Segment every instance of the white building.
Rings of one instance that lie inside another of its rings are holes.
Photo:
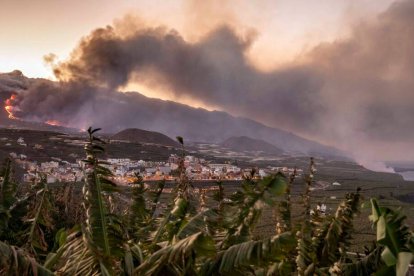
[[[267,176],[268,175],[265,171],[264,169],[259,169],[259,176],[262,177],[262,178]]]
[[[226,169],[228,173],[229,172],[237,173],[241,171],[241,168],[238,167],[233,165],[226,165]]]
[[[154,174],[157,170],[157,168],[151,167],[149,168],[145,168],[145,172],[148,174],[146,175],[151,174],[151,175]]]
[[[317,208],[317,210],[325,214],[327,209],[327,206],[324,204],[319,205],[318,203]]]
[[[49,161],[51,162],[47,162],[41,163],[41,169],[45,170],[52,169],[52,168],[55,169],[59,167],[59,163],[55,161]]]
[[[224,168],[226,168],[227,164],[209,164],[209,166],[212,170],[217,171],[223,171]]]
[[[177,165],[179,164],[174,163],[170,163],[170,169],[173,170],[177,170],[179,166]]]
[[[48,174],[47,177],[47,181],[48,185],[50,183],[54,183],[58,180],[57,179],[54,175]]]
[[[167,175],[171,173],[171,167],[169,166],[159,166],[158,169],[163,175]]]

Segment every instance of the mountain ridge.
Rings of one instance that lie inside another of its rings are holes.
[[[103,94],[97,98],[92,98],[91,101],[82,104],[94,106],[102,106],[106,108],[97,108],[87,112],[82,108],[74,109],[70,115],[57,111],[45,119],[67,122],[66,126],[80,129],[90,126],[81,125],[81,122],[87,122],[91,125],[102,128],[108,133],[115,133],[130,128],[136,128],[159,132],[170,137],[182,136],[188,141],[200,141],[214,143],[219,143],[231,137],[245,136],[255,139],[259,139],[271,144],[287,153],[331,157],[344,157],[345,153],[337,149],[280,129],[267,126],[262,123],[243,117],[238,117],[222,111],[209,111],[205,109],[192,107],[181,103],[153,98],[149,98],[137,92],[114,92]],[[26,78],[19,70],[11,73],[0,74],[0,96],[3,101],[14,93],[18,93],[24,96],[27,90],[38,82],[54,82],[42,79]],[[16,120],[6,120],[7,115],[3,108],[2,122],[11,123],[16,123]],[[35,118],[37,123],[42,123],[38,117],[29,115],[26,120]]]
[[[132,142],[143,143],[150,143],[176,147],[179,145],[174,140],[167,136],[159,132],[151,131],[135,128],[129,128],[117,133],[110,138],[113,140],[123,140]]]

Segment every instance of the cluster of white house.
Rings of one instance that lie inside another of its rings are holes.
[[[174,180],[178,174],[176,173],[181,159],[179,155],[171,154],[167,161],[160,162],[139,160],[132,160],[128,158],[111,158],[106,160],[105,166],[113,172],[115,182],[122,184],[127,184],[135,180],[135,173],[139,173],[145,180]],[[10,153],[10,155],[26,172],[24,175],[24,181],[30,182],[39,179],[41,175],[45,176],[48,183],[61,182],[77,182],[82,181],[84,177],[83,168],[84,164],[80,159],[73,163],[57,158],[52,157],[52,161],[39,163],[35,161],[31,161],[23,154]],[[252,168],[244,169],[229,163],[212,163],[204,159],[189,155],[184,157],[184,166],[187,176],[193,180],[211,180],[215,179],[232,180],[241,180],[243,175],[250,174]],[[259,178],[278,171],[286,173],[292,173],[293,169],[285,167],[268,167],[266,168],[256,168],[257,176]],[[301,175],[301,169],[296,172]]]
[[[10,156],[15,159],[15,162],[21,166],[26,171],[23,176],[23,181],[28,182],[32,182],[36,180],[39,180],[42,175],[46,178],[47,183],[64,182],[78,182],[83,180],[84,175],[83,170],[81,166],[81,162],[73,163],[68,162],[64,160],[57,158],[53,158],[54,160],[47,162],[43,162],[29,161],[26,156],[22,154],[18,155],[14,153],[11,153]]]
[[[141,160],[137,161],[128,159],[107,159],[108,164],[107,167],[115,174],[116,178],[119,182],[127,182],[138,173],[146,180],[159,180],[163,179],[170,180],[174,180],[177,175],[176,172],[179,166],[180,156],[173,154],[164,162],[145,161]],[[238,180],[236,179],[241,179],[242,169],[232,164],[216,164],[208,162],[204,159],[189,155],[184,157],[184,165],[188,178],[195,180],[207,180],[221,178]]]
[[[4,146],[12,146],[12,140],[6,137],[2,137],[1,139],[0,137],[0,141],[5,142]],[[25,141],[23,137],[19,137],[16,141],[17,144],[21,146],[26,147],[27,145],[27,143]]]

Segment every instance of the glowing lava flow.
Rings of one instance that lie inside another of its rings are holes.
[[[20,119],[14,116],[13,112],[15,111],[19,111],[19,108],[14,105],[14,103],[16,99],[16,95],[14,94],[12,94],[10,98],[9,98],[5,101],[5,105],[4,107],[6,111],[8,114],[8,118],[11,119],[16,120],[20,120]],[[60,122],[56,120],[47,120],[45,123],[49,125],[56,126],[61,126],[64,125]]]
[[[55,120],[48,120],[44,123],[54,126],[62,126],[62,125],[59,121]]]
[[[16,95],[13,94],[10,98],[5,101],[5,109],[8,114],[8,118],[10,119],[14,119],[15,120],[19,118],[16,118],[13,114],[13,108],[14,108],[12,104],[12,102],[16,99]]]

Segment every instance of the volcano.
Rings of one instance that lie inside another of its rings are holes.
[[[91,97],[87,103],[78,101],[82,108],[73,109],[70,114],[62,113],[60,108],[51,107],[43,121],[39,121],[36,116],[31,116],[29,109],[26,118],[10,119],[5,107],[1,112],[1,126],[8,127],[42,129],[67,132],[91,126],[101,128],[107,133],[115,133],[130,128],[138,128],[162,133],[170,137],[183,136],[187,141],[219,143],[231,137],[247,136],[253,139],[259,139],[287,153],[305,155],[332,157],[344,157],[345,153],[339,150],[274,127],[269,127],[256,121],[246,118],[233,116],[225,112],[219,111],[209,111],[205,109],[193,107],[175,102],[146,97],[137,92],[113,93]],[[30,87],[39,83],[48,83],[49,87],[53,87],[53,82],[48,80],[27,78],[17,70],[10,73],[0,74],[0,96],[4,104],[15,92],[23,97]],[[87,125],[81,125],[79,118],[83,118],[84,106],[91,106],[93,110],[87,110]],[[72,123],[64,126],[57,126],[64,120]],[[78,106],[72,102],[71,107]],[[40,99],[38,104],[44,104]]]

